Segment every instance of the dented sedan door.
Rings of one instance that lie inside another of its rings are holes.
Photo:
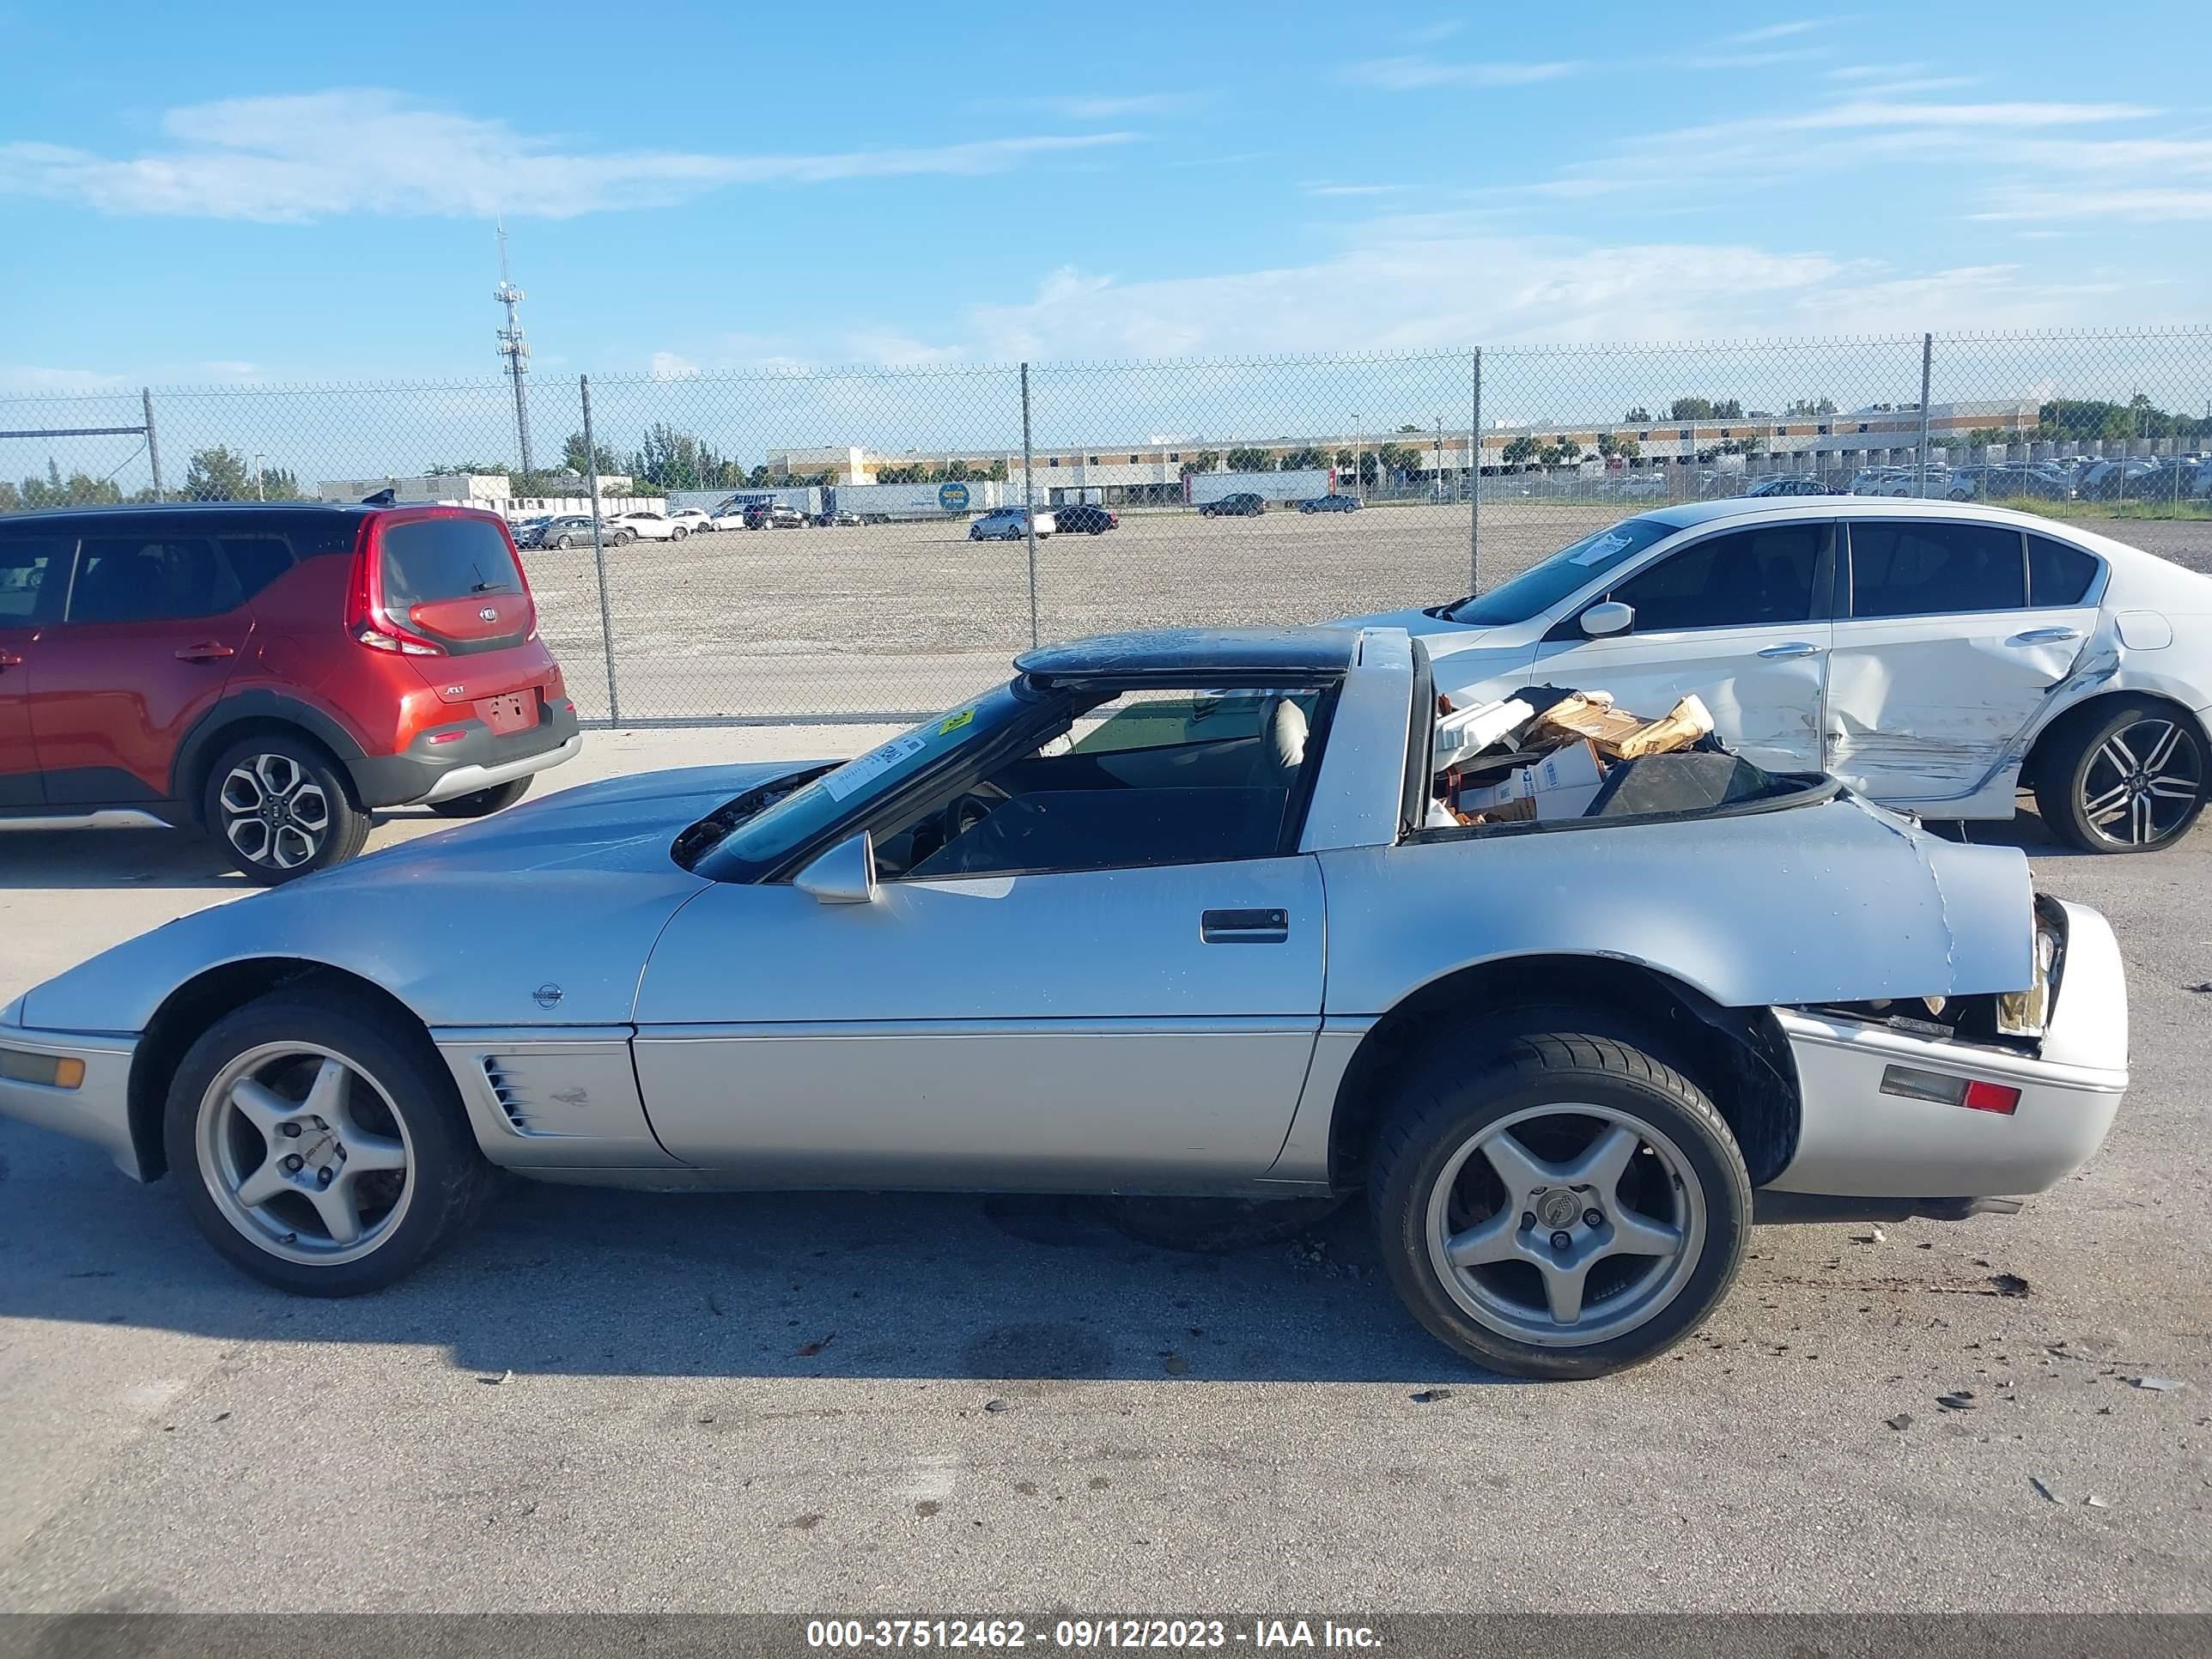
[[[2025,537],[2003,525],[1885,518],[1850,523],[1838,549],[1838,617],[1833,624],[1826,720],[1826,769],[1875,799],[1895,804],[1932,805],[1972,797],[2020,757],[2017,742],[2074,664],[2097,625],[2094,604],[2030,608]]]

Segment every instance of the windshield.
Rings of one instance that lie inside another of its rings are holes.
[[[1595,579],[1675,532],[1679,527],[1654,518],[1635,518],[1620,522],[1575,542],[1522,574],[1486,593],[1462,601],[1445,613],[1449,620],[1464,624],[1496,626],[1526,622]]]
[[[1010,683],[927,720],[891,740],[822,775],[736,823],[691,866],[697,873],[719,881],[755,879],[842,817],[902,786],[951,753],[991,737],[1036,709]]]

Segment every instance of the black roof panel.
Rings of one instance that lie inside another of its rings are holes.
[[[1152,629],[1101,635],[1040,647],[1015,659],[1016,670],[1041,683],[1173,678],[1193,673],[1303,678],[1341,674],[1350,667],[1358,639],[1356,630],[1314,627]]]

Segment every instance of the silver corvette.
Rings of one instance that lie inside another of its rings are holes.
[[[2126,1013],[2119,954],[2100,915],[2034,896],[2020,854],[1949,843],[1817,776],[1767,776],[1699,811],[1430,828],[1435,696],[1424,651],[1400,630],[1125,635],[1032,653],[1011,682],[845,763],[700,768],[596,783],[158,928],[42,985],[0,1012],[0,1111],[95,1143],[138,1181],[173,1171],[205,1237],[246,1272],[290,1291],[336,1296],[386,1286],[448,1243],[492,1189],[495,1165],[537,1179],[650,1188],[1030,1190],[1183,1196],[1245,1204],[1367,1193],[1397,1291],[1431,1333],[1486,1367],[1537,1376],[1588,1376],[1650,1358],[1698,1325],[1729,1289],[1754,1219],[1961,1215],[2051,1187],[2099,1147],[2126,1086]]]

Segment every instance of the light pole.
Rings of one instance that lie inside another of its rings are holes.
[[[253,468],[257,501],[264,501],[263,473],[261,465],[265,453],[254,452],[251,457]]]

